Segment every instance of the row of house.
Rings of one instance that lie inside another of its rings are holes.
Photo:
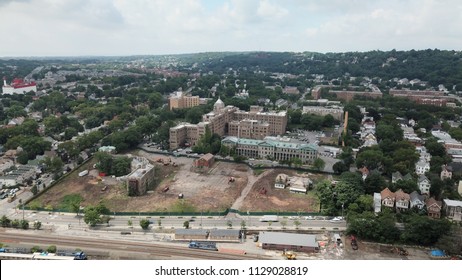
[[[412,208],[416,208],[420,210],[424,209],[426,206],[427,215],[432,218],[440,218],[443,212],[447,218],[457,221],[462,221],[462,201],[445,199],[442,201],[435,200],[435,198],[422,195],[415,191],[409,194],[405,193],[401,188],[397,192],[393,192],[387,188],[386,188],[379,193],[374,193],[374,212],[378,213],[385,207],[395,210],[398,212],[407,210]]]
[[[395,210],[398,212],[407,210],[414,207],[421,210],[426,206],[428,216],[434,218],[440,218],[442,206],[442,202],[437,201],[433,198],[428,198],[424,195],[422,195],[415,191],[410,194],[405,193],[401,188],[397,192],[393,192],[387,188],[386,188],[379,193],[374,193],[374,210],[376,213],[381,212],[383,206]]]
[[[431,182],[430,181],[425,175],[421,174],[420,174],[417,179],[417,185],[419,189],[421,194],[426,195],[430,195]],[[410,174],[409,173],[403,176],[399,171],[395,171],[397,172],[392,173],[392,183],[394,184],[400,181],[401,180],[407,181],[408,180],[412,180],[414,179],[412,175]]]

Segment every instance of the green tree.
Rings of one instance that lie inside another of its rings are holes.
[[[10,227],[11,225],[11,220],[5,215],[3,215],[0,220],[1,226],[4,227]]]
[[[33,227],[36,231],[37,230],[41,229],[42,223],[39,221],[35,221],[33,225]]]
[[[56,253],[57,249],[58,248],[54,245],[50,245],[47,249],[46,251],[49,253]]]
[[[333,170],[336,174],[340,174],[349,170],[349,168],[343,161],[340,161],[336,162],[333,166]]]
[[[364,150],[359,152],[356,159],[356,164],[357,168],[361,168],[364,166],[368,168],[370,170],[378,169],[382,167],[383,167],[383,163],[384,159],[383,153],[379,150],[375,149],[366,149]]]
[[[20,220],[20,225],[21,229],[27,230],[28,228],[29,230],[29,221],[25,220]]]
[[[31,191],[34,196],[38,193],[38,189],[36,185],[34,185],[33,187],[32,185]]]
[[[243,220],[241,220],[240,226],[241,224],[241,229],[245,229],[246,227],[246,222]]]
[[[279,223],[281,223],[282,229],[285,229],[287,224],[287,221],[285,220],[283,220]]]
[[[371,195],[375,192],[379,192],[385,188],[386,186],[387,188],[387,183],[380,173],[375,171],[372,171],[367,177],[364,181],[364,185],[365,193],[367,194],[371,194]]]
[[[85,206],[84,222],[92,227],[97,225],[97,224],[101,222],[101,216],[100,214],[95,207],[87,206],[86,208]]]
[[[298,229],[301,224],[301,222],[297,220],[296,220],[292,223],[294,223],[295,229],[297,229],[298,231]]]
[[[13,221],[12,219],[11,226],[14,228],[19,228],[20,226],[20,221],[18,219],[14,219]]]
[[[438,220],[432,219],[425,216],[421,216],[414,214],[408,217],[405,222],[405,228],[402,234],[402,240],[409,243],[416,243],[419,245],[427,246],[434,245],[443,235],[448,234],[451,228],[451,225],[449,221],[444,219]]]
[[[185,229],[189,229],[190,224],[189,221],[184,221],[183,226]]]
[[[313,163],[313,167],[317,170],[321,170],[324,169],[325,165],[324,159],[323,161],[321,158],[316,158]]]
[[[461,225],[453,224],[448,232],[440,237],[435,245],[438,249],[439,248],[449,255],[456,255],[460,254],[461,251],[462,253],[462,229]]]
[[[150,224],[150,221],[146,219],[141,219],[139,223],[140,223],[141,228],[144,230],[148,229]]]

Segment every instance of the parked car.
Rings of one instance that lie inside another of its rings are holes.
[[[312,220],[316,219],[312,216],[308,216],[304,218],[307,220]]]
[[[337,218],[339,217],[335,217],[331,219],[330,218],[329,222],[333,222],[333,223],[337,222],[341,222],[341,219]]]

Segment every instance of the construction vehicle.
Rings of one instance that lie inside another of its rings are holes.
[[[296,260],[296,256],[297,256],[294,252],[290,251],[288,251],[284,250],[282,254],[282,256],[283,256],[288,260]]]
[[[188,246],[188,248],[205,250],[218,251],[217,247],[215,242],[205,242],[191,241]]]

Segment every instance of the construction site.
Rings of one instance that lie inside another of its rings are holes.
[[[315,182],[322,179],[322,175],[312,174],[298,174],[291,170],[267,170],[257,175],[251,168],[244,164],[211,160],[209,165],[203,166],[204,162],[198,162],[198,158],[178,157],[149,153],[141,150],[137,150],[128,156],[146,158],[154,168],[154,179],[143,195],[128,196],[126,178],[117,178],[113,176],[107,176],[96,169],[96,161],[92,159],[47,190],[31,203],[41,208],[58,209],[64,197],[68,195],[77,194],[83,198],[81,205],[94,205],[102,201],[113,212],[190,212],[219,213],[231,208],[242,211],[261,212],[269,211],[292,212],[300,211],[307,212],[316,212],[320,209],[316,197],[311,191],[306,194],[293,193],[286,189],[274,189],[274,181],[277,174],[283,172],[291,175],[310,176]],[[82,177],[77,174],[86,173]]]

